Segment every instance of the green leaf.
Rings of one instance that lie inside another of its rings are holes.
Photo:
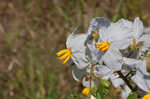
[[[98,86],[98,88],[96,94],[96,98],[99,99],[106,99],[106,96],[107,94],[104,89],[106,88],[104,86],[101,82]]]
[[[134,92],[130,94],[129,95],[127,99],[137,99],[137,94]]]
[[[110,82],[106,80],[101,80],[101,84],[105,87],[109,87],[110,86]]]

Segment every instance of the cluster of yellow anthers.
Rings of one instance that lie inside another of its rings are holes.
[[[149,93],[145,95],[142,99],[150,99],[150,93]]]
[[[89,96],[90,91],[89,88],[85,88],[82,90],[82,94],[88,96]]]
[[[65,61],[63,62],[64,64],[70,59],[72,52],[71,51],[71,47],[70,49],[65,49],[61,50],[55,54],[60,57],[59,58],[59,59]]]
[[[110,46],[110,43],[105,41],[102,41],[102,42],[96,45],[96,48],[100,51],[104,52],[108,50]]]

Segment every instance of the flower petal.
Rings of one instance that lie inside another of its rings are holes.
[[[98,18],[94,18],[91,22],[88,30],[88,34],[91,34],[92,31],[98,30],[102,28],[103,27],[108,27],[110,25],[110,21],[109,20],[102,17],[96,17]]]
[[[113,73],[113,71],[107,67],[103,65],[96,65],[94,68],[94,73],[96,77],[102,76],[101,77],[103,78],[101,79],[108,80]]]
[[[132,32],[134,37],[137,39],[139,39],[139,38],[142,34],[143,32],[144,34],[144,27],[142,21],[138,18],[137,17],[134,21],[133,26],[133,32]]]
[[[77,66],[79,69],[82,69],[90,65],[90,64],[86,57],[86,50],[85,41],[87,38],[87,34],[72,34],[68,36],[66,44],[67,48],[71,48],[72,52],[72,53],[71,57],[73,61]]]
[[[149,74],[146,70],[146,62],[144,61],[140,61],[137,65],[137,69],[136,73],[131,79],[136,83],[138,87],[147,92],[150,92],[150,72]]]
[[[121,54],[117,49],[113,48],[109,48],[109,49],[102,57],[103,62],[104,60],[104,64],[106,64],[106,66],[114,71],[116,71],[121,70],[122,66],[122,62],[123,62]]]
[[[116,23],[111,23],[111,25],[107,28],[101,29],[100,33],[99,31],[100,38],[99,40],[106,41],[114,43],[115,47],[119,49],[123,49],[128,47],[132,38],[132,33],[131,35],[132,29],[132,23],[129,21],[122,19],[120,20]],[[101,41],[97,41],[99,42]]]
[[[80,70],[82,69],[78,69],[74,64],[72,67],[72,73],[74,80],[76,80],[78,83],[81,79],[82,81],[82,78],[88,74],[86,70],[87,69]]]

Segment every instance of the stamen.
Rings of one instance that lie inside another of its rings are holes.
[[[102,41],[102,42],[96,45],[96,48],[100,51],[104,52],[109,49],[110,45],[110,43],[108,42]]]
[[[142,99],[150,99],[150,93],[149,93],[145,95]]]
[[[71,48],[67,49],[65,49],[60,51],[56,53],[57,56],[61,56],[59,58],[60,60],[64,60],[63,64],[64,64],[70,59],[72,52],[71,53]]]
[[[62,60],[66,59],[70,54],[71,53],[66,53],[63,55],[58,59]]]
[[[85,88],[82,90],[82,94],[88,96],[89,96],[90,91],[89,88]]]
[[[63,63],[64,64],[70,59],[71,55],[69,55],[65,60]]]
[[[55,54],[58,56],[60,56],[65,53],[68,52],[68,49],[62,49],[64,50],[61,50]]]

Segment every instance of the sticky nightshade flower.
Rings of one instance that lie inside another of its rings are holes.
[[[98,39],[99,39],[99,32],[102,28],[106,28],[110,25],[110,21],[109,20],[102,17],[96,17],[98,18],[94,18],[91,22],[88,30],[88,36],[86,42],[85,42],[87,46],[86,51],[87,55],[89,59],[95,62],[98,62],[103,54],[103,52],[98,51],[96,47]],[[104,48],[103,50],[105,50]]]
[[[98,43],[101,43],[102,41],[111,43],[110,47],[116,48],[119,49],[123,49],[128,47],[130,43],[132,36],[131,31],[132,33],[132,23],[129,21],[123,19],[119,20],[119,21],[115,23],[111,23],[111,25],[110,26],[106,28],[102,28],[99,32],[99,36],[100,36]]]
[[[69,35],[67,39],[66,44],[67,48],[71,48],[72,55],[71,56],[72,61],[74,62],[79,69],[83,69],[90,65],[90,63],[86,57],[86,50],[85,41],[87,38],[87,34],[75,34],[73,33]]]
[[[102,28],[99,32],[99,39],[97,44],[96,47],[99,51],[104,52],[105,52],[102,56],[102,60],[103,60],[105,65],[109,67],[111,69],[115,71],[121,70],[122,62],[122,56],[120,52],[119,53],[119,49],[124,49],[128,47],[130,43],[132,36],[131,31],[132,33],[132,23],[129,21],[123,19],[119,20],[119,21],[115,23],[111,23],[107,28]]]

